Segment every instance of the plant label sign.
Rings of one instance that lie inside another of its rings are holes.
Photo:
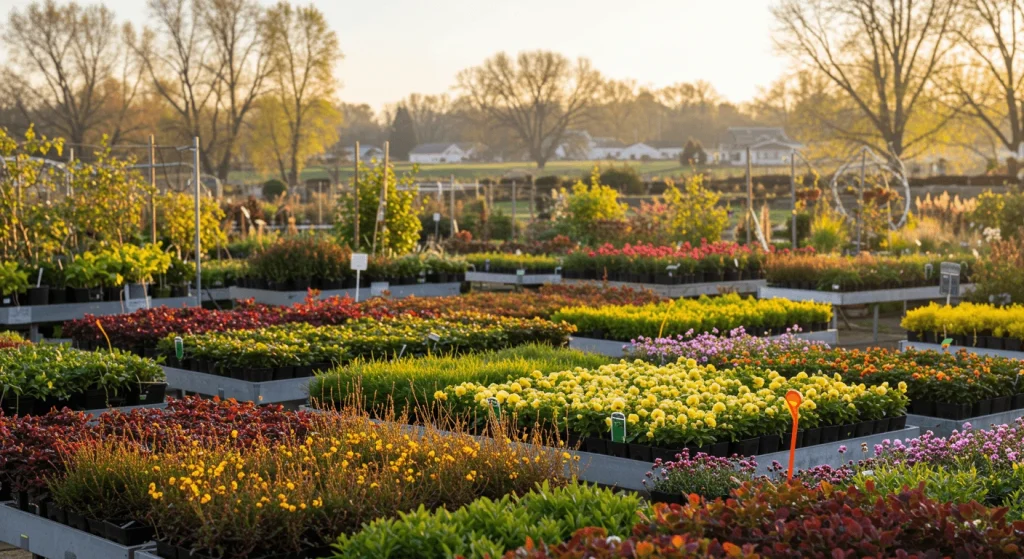
[[[383,296],[389,289],[389,282],[372,282],[370,288],[371,296]]]
[[[174,341],[175,353],[176,357],[180,360],[183,356],[183,339],[180,337],[176,337]]]
[[[350,266],[351,270],[356,271],[366,271],[368,267],[368,253],[353,253],[351,256],[351,261]]]
[[[626,416],[621,412],[615,412],[611,414],[611,437],[613,442],[620,443],[624,443],[626,436]]]
[[[148,308],[148,298],[136,298],[134,299],[126,299],[124,303],[126,312],[131,313],[139,310]]]
[[[492,410],[496,418],[500,419],[501,415],[501,411],[499,401],[494,397],[490,397],[486,399],[489,405],[490,404]]]
[[[940,266],[940,295],[951,297],[959,297],[960,293],[960,281],[961,265],[957,263],[943,262]]]
[[[22,306],[20,307],[13,307],[8,310],[8,317],[7,324],[24,324],[31,323],[32,319],[32,307]]]
[[[433,220],[436,224],[437,223],[441,221],[441,214],[439,213],[434,213],[433,216]]]

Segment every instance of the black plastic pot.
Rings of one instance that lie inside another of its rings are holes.
[[[925,332],[924,335],[923,339],[924,343],[927,343],[932,344],[936,343],[936,334],[933,332]]]
[[[149,383],[141,383],[136,386],[140,386],[139,399],[139,404],[149,404],[162,403],[165,399],[167,386],[167,382],[151,382]]]
[[[840,426],[836,425],[825,427],[821,427],[821,443],[824,444],[832,443],[838,441],[839,439]]]
[[[734,268],[729,268],[724,271],[724,281],[739,281],[740,277],[739,270]]]
[[[681,452],[678,450],[667,449],[658,447],[654,447],[651,449],[652,461],[656,460],[660,458],[663,462],[674,462],[677,455]]]
[[[890,421],[888,417],[879,419],[874,422],[874,433],[877,434],[884,433],[889,431],[889,425]]]
[[[910,403],[910,413],[926,416],[935,416],[935,402],[931,401],[925,401],[915,400]]]
[[[248,371],[248,380],[251,382],[268,382],[273,380],[274,369],[270,368],[250,368]]]
[[[13,491],[13,497],[16,503],[18,509],[27,512],[31,512],[31,507],[30,496],[27,491]]]
[[[46,285],[38,287],[30,287],[27,291],[26,304],[33,306],[47,305],[49,302],[49,294],[50,288]]]
[[[935,402],[935,416],[945,419],[960,420],[966,419],[971,416],[972,408],[972,404],[946,403]]]
[[[58,304],[67,304],[67,288],[54,288],[49,290],[48,297],[49,295],[49,304],[53,305]]]
[[[295,378],[294,370],[294,366],[281,366],[273,368],[273,373],[272,380],[284,380],[291,379]]]
[[[991,406],[990,413],[1002,413],[1008,411],[1010,408],[1011,398],[1008,396],[1004,396],[991,399]]]
[[[106,529],[105,522],[101,520],[90,518],[86,519],[89,532],[94,535],[105,538],[106,536]]]
[[[1005,350],[1010,351],[1022,351],[1022,340],[1016,338],[1004,337],[1003,340],[1003,346]]]
[[[919,336],[917,332],[907,330],[907,340],[910,342],[916,342],[920,340]]]
[[[314,376],[314,371],[312,365],[298,365],[293,368],[294,370],[294,378],[305,378]]]
[[[67,524],[67,517],[65,509],[59,506],[53,501],[46,502],[46,517],[51,520],[63,524]]]
[[[759,443],[757,453],[760,455],[772,453],[779,451],[782,443],[780,435],[764,435],[759,438]]]
[[[629,443],[628,448],[628,455],[630,459],[647,462],[653,462],[652,449],[650,445]]]
[[[619,443],[611,441],[606,441],[607,449],[607,454],[611,456],[623,458],[627,458],[629,454],[629,445],[626,443]]]
[[[106,538],[125,546],[136,546],[151,540],[154,534],[154,528],[139,524],[134,521],[130,521],[126,524],[120,525],[105,521],[104,524]]]
[[[789,450],[793,441],[792,431],[785,433],[782,437],[782,442],[780,448],[782,450]],[[798,429],[796,433],[795,448],[802,448],[805,432],[806,431]]]
[[[717,442],[711,445],[711,448],[709,454],[716,457],[729,457],[730,443],[729,441],[720,441],[722,442]],[[690,456],[693,456],[692,452]]]
[[[902,430],[906,428],[907,420],[907,415],[903,415],[890,418],[889,430],[894,431]]]
[[[95,389],[88,389],[83,392],[79,404],[82,408],[87,410],[102,409],[107,407],[108,400],[106,391],[100,387]]]
[[[89,527],[88,522],[85,517],[73,511],[67,510],[66,513],[67,525],[71,527],[85,532],[89,532]]]
[[[805,430],[803,441],[803,446],[806,447],[813,446],[817,445],[821,443],[821,428],[813,428]]]
[[[839,426],[839,440],[847,440],[856,436],[856,424],[846,424]]]
[[[1011,409],[1015,410],[1020,409],[1024,409],[1024,393],[1018,394],[1013,396],[1011,400]]]
[[[10,395],[0,402],[0,409],[2,409],[5,415],[13,415],[17,414],[24,415],[34,413],[36,404],[35,398],[29,397],[18,397]]]
[[[856,424],[855,425],[856,430],[855,435],[857,437],[866,437],[872,435],[874,432],[874,421],[863,421]]]
[[[586,437],[584,440],[584,447],[586,452],[601,454],[607,454],[607,440],[597,437]]]
[[[157,542],[156,552],[158,556],[164,559],[177,559],[178,552],[176,546],[167,542],[159,539]]]
[[[760,442],[760,438],[750,438],[730,443],[729,454],[736,454],[743,457],[754,456],[758,453]]]
[[[991,414],[991,400],[981,400],[973,404],[972,409],[971,415],[975,417],[989,415]]]

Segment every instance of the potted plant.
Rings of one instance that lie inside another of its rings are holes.
[[[19,304],[18,298],[18,294],[26,292],[28,285],[28,273],[19,269],[18,263],[12,262],[0,263],[0,306],[14,306]]]
[[[65,269],[65,279],[69,292],[71,302],[80,303],[99,301],[103,299],[100,276],[106,273],[94,254],[90,252],[85,252],[73,260]]]

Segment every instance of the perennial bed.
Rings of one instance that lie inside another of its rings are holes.
[[[955,307],[933,304],[908,311],[900,325],[907,330],[908,341],[940,344],[947,338],[952,340],[952,345],[1012,352],[1021,352],[1024,341],[1024,306],[1017,305],[1001,308],[986,304],[963,303]]]
[[[521,270],[527,275],[556,275],[556,269],[560,267],[560,261],[557,257],[540,255],[491,253],[482,253],[468,254],[464,256],[465,260],[474,267],[474,271],[498,274],[516,274]]]
[[[540,319],[523,319],[487,316],[473,313],[453,313],[443,318],[429,319],[408,316],[378,321],[363,319],[341,326],[315,326],[297,323],[251,330],[242,330],[182,336],[184,353],[180,359],[175,355],[175,339],[169,336],[160,342],[159,349],[173,367],[254,382],[264,382],[312,376],[315,370],[325,370],[332,364],[342,364],[358,358],[371,359],[375,357],[490,350],[532,343],[544,343],[556,346],[565,346],[574,328],[564,323],[558,324]]]
[[[0,418],[0,479],[5,487],[13,487],[28,509],[104,538],[114,536],[113,525],[138,528],[123,535],[132,543],[158,538],[161,557],[294,557],[298,554],[327,554],[324,545],[374,519],[416,509],[457,508],[479,497],[501,498],[510,494],[522,494],[544,481],[556,488],[568,482],[563,474],[574,466],[561,451],[498,436],[482,439],[426,427],[414,432],[395,422],[375,422],[354,413],[314,414],[225,402],[190,399],[172,402],[167,412],[148,410],[102,414],[93,425],[82,415],[67,411],[36,418]]]
[[[909,412],[917,415],[959,420],[1024,408],[1024,361],[975,355],[962,351],[954,353],[908,350],[900,352],[877,348],[862,350],[833,349],[823,344],[803,341],[789,335],[779,340],[764,340],[736,330],[723,337],[708,333],[692,339],[675,338],[639,339],[632,349],[630,356],[656,363],[672,362],[678,359],[690,359],[724,368],[762,367],[777,371],[785,377],[792,377],[806,371],[814,371],[826,375],[837,375],[848,383],[863,383],[869,386],[887,385],[905,387],[910,402]]]
[[[435,395],[453,415],[480,423],[495,405],[523,429],[544,428],[567,432],[570,444],[582,441],[587,452],[649,461],[659,457],[671,457],[684,448],[717,456],[765,454],[788,448],[791,424],[782,396],[790,389],[800,390],[805,397],[801,410],[803,429],[797,432],[797,448],[904,429],[906,399],[902,387],[850,385],[830,376],[799,374],[788,380],[774,371],[748,368],[720,371],[691,360],[662,366],[636,361],[605,365],[595,370],[578,369],[547,374],[538,372],[502,383],[485,384],[468,382],[446,388]],[[625,442],[612,442],[609,436],[612,412],[623,413],[627,422]]]
[[[603,306],[599,307],[585,306],[563,308],[552,316],[552,320],[566,322],[575,326],[582,336],[627,342],[641,336],[653,337],[661,335],[672,336],[714,331],[725,331],[743,326],[749,331],[778,336],[796,325],[804,332],[827,330],[832,314],[831,306],[810,302],[794,302],[781,299],[759,300],[751,297],[743,298],[735,294],[726,294],[716,298],[702,297],[695,300],[683,299],[667,302],[642,305]]]
[[[832,292],[850,292],[933,286],[938,283],[940,263],[947,260],[963,264],[960,279],[962,284],[969,283],[975,258],[961,254],[949,257],[922,255],[915,255],[895,257],[879,256],[863,253],[855,257],[843,257],[820,255],[805,251],[773,254],[768,260],[766,277],[770,286],[793,289]]]
[[[608,244],[596,249],[583,249],[572,252],[564,258],[562,276],[567,279],[601,280],[664,285],[674,285],[713,282],[730,282],[763,278],[766,254],[750,247],[727,242],[703,243],[697,247],[684,242],[681,246],[626,245],[620,249]]]
[[[111,407],[158,403],[163,401],[166,387],[166,379],[159,365],[154,362],[116,350],[109,352],[86,352],[57,345],[41,345],[21,343],[4,348],[0,347],[0,409],[7,414],[44,414],[52,408],[67,407],[78,410],[93,410]]]

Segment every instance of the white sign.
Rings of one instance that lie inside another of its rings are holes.
[[[433,220],[435,223],[440,222],[441,218],[441,214],[439,213],[434,213],[433,216]]]
[[[139,310],[148,308],[149,307],[147,298],[138,298],[134,299],[129,299],[125,300],[124,304],[126,312],[131,313]]]
[[[389,289],[389,282],[372,282],[370,288],[371,292],[371,296],[383,296],[385,292]]]
[[[366,271],[368,266],[368,253],[353,253],[351,256],[351,269],[355,271]]]
[[[24,306],[26,307],[14,307],[9,309],[8,314],[8,324],[22,324],[31,323],[32,317],[32,312],[31,307]]]

